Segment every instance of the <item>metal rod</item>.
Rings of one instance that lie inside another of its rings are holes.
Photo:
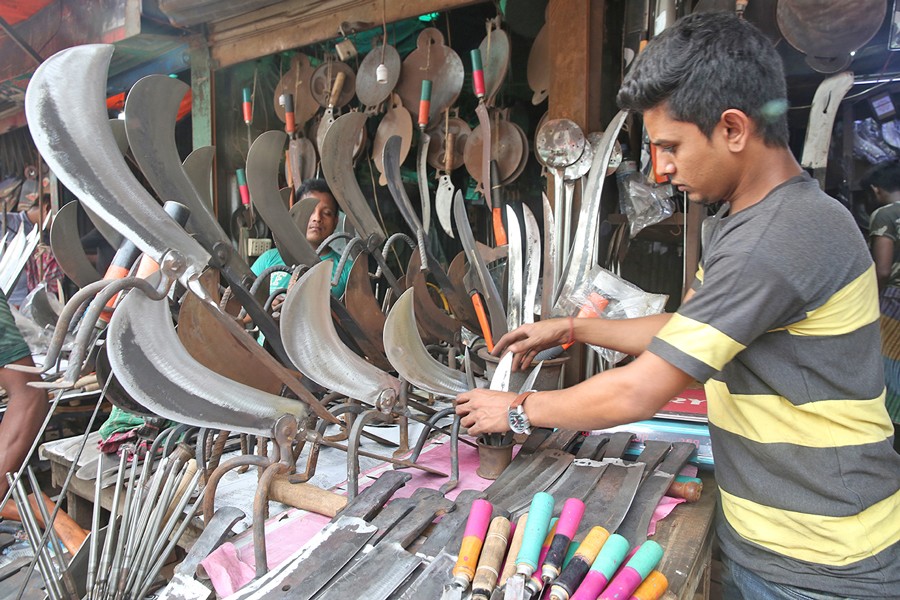
[[[131,506],[135,484],[137,457],[135,451],[135,447],[129,444],[122,447],[123,453],[127,452],[131,459],[130,475],[126,480],[126,492],[121,515],[120,526],[119,524],[121,542],[116,544],[111,569],[111,576],[109,580],[108,588],[115,590],[119,581],[125,542],[127,540],[130,533]]]
[[[112,559],[113,546],[115,541],[117,525],[120,494],[125,472],[125,452],[121,452],[119,464],[109,519],[107,526],[107,531],[104,546],[101,555],[97,579],[97,583],[101,588],[105,589],[109,576]],[[98,464],[97,478],[100,479],[101,475]]]
[[[46,528],[51,532],[50,537],[50,542],[57,565],[57,572],[62,574],[64,584],[67,592],[70,597],[77,598],[77,593],[70,574],[67,572],[66,565],[63,558],[64,550],[61,541],[52,526],[47,525],[50,521],[48,512],[43,500],[43,496],[35,474],[32,468],[28,465],[27,470],[28,478],[33,491],[38,509]]]
[[[45,553],[43,542],[38,542],[41,538],[40,530],[28,503],[21,480],[14,485],[14,494],[22,524],[25,530],[34,553],[34,562],[38,563],[38,568],[41,573],[49,597],[53,600],[62,598],[62,594],[54,575],[52,565]],[[6,476],[9,484],[13,488],[12,476],[8,472]],[[27,580],[23,584],[21,594],[27,584]]]
[[[198,498],[184,519],[181,525],[168,544],[161,556],[164,558],[170,554],[203,503],[204,497],[208,487],[204,487],[201,491]],[[163,560],[161,558],[147,578],[146,582],[135,598],[144,598],[146,594],[162,567]]]
[[[51,527],[61,507],[61,500],[65,497],[69,484],[77,469],[81,455],[86,445],[88,434],[92,427],[106,394],[107,390],[112,378],[109,378],[104,386],[86,427],[86,431],[82,438],[79,448],[74,457],[60,491],[59,500],[55,505],[48,525],[48,529]],[[31,561],[18,594],[15,600],[21,600],[31,575],[36,565],[36,561]],[[41,545],[45,544],[48,534],[46,531],[41,541]],[[52,409],[45,422],[44,428],[49,421],[49,418],[52,413]],[[43,432],[42,430],[37,439],[39,439]],[[32,448],[32,452],[37,444],[35,443]],[[24,471],[20,468],[19,475]],[[61,397],[62,393],[56,396]]]

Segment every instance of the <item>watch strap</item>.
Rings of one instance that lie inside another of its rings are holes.
[[[521,406],[527,398],[536,392],[536,390],[531,390],[518,394],[509,406],[509,410],[514,410]]]

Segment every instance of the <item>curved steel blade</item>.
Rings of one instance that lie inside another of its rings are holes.
[[[392,136],[384,143],[383,154],[383,172],[390,192],[404,220],[412,231],[417,235],[420,231],[424,232],[423,224],[414,209],[403,185],[400,170],[402,140],[401,136]]]
[[[187,156],[182,165],[185,173],[207,207],[211,212],[213,205],[211,183],[213,160],[215,156],[215,146],[204,146],[195,149]]]
[[[499,293],[484,261],[476,249],[474,238],[465,208],[462,192],[458,190],[454,200],[454,215],[460,240],[471,268],[476,274],[480,287],[479,291],[483,297],[488,310],[493,339],[497,340],[508,331],[506,320],[506,315],[501,302]]]
[[[524,220],[525,242],[523,310],[522,323],[533,323],[541,262],[540,258],[541,254],[540,235],[536,220],[530,208],[523,203],[522,205]]]
[[[275,130],[262,133],[255,140],[248,153],[246,170],[247,182],[256,209],[280,243],[278,247],[286,264],[297,265],[313,265],[319,263],[319,257],[306,239],[291,217],[282,199],[278,184],[278,170],[287,136],[284,132]]]
[[[350,112],[338,118],[328,130],[322,145],[321,160],[322,170],[332,192],[354,227],[366,241],[367,251],[383,246],[386,236],[362,192],[356,179],[353,167],[353,153],[366,119],[366,114],[358,112]]]
[[[246,289],[255,277],[248,265],[234,249],[228,237],[189,179],[181,163],[175,142],[174,127],[180,102],[189,87],[182,82],[162,75],[151,75],[140,80],[134,85],[126,101],[126,128],[131,148],[144,174],[162,199],[173,199],[184,203],[192,211],[187,227],[196,237],[199,242],[211,255],[212,264],[220,269],[239,303],[244,307],[263,333],[276,354],[284,363],[288,362],[282,346],[276,323],[257,300]]]
[[[466,376],[461,372],[450,368],[436,360],[428,353],[419,335],[415,320],[414,297],[414,289],[409,289],[398,298],[387,317],[384,329],[384,345],[388,359],[401,376],[414,385],[429,392],[443,396],[453,396],[471,389],[466,380]]]
[[[139,293],[129,293],[117,308],[111,320],[107,340],[109,360],[117,379],[125,390],[142,405],[161,416],[188,425],[215,428],[269,437],[275,420],[285,414],[295,415],[300,422],[307,415],[308,407],[301,402],[266,393],[217,375],[193,359],[178,339],[172,321],[167,300],[154,301]]]
[[[430,194],[426,174],[428,149],[431,138],[425,131],[420,131],[419,143],[417,159],[417,175],[422,214],[422,224],[426,236],[430,229],[431,217],[431,205]]]
[[[77,225],[77,202],[69,202],[59,210],[52,224],[50,234],[50,244],[59,265],[67,276],[80,288],[101,279],[101,276],[87,258],[81,243]]]
[[[128,150],[129,146],[126,132],[124,120],[118,118],[109,119],[110,126],[120,152],[124,155]]]
[[[496,391],[509,391],[510,380],[511,376],[512,364],[514,356],[512,352],[507,352],[500,360],[495,370],[490,382],[489,389]]]
[[[620,111],[608,125],[597,147],[590,170],[573,241],[571,246],[572,250],[563,269],[558,289],[554,299],[554,307],[561,298],[570,296],[580,281],[584,281],[593,265],[598,239],[600,207],[601,197],[604,182],[607,176],[607,166],[614,151],[616,139],[627,115],[627,111]]]
[[[211,251],[217,242],[228,240],[227,236],[187,176],[181,163],[175,140],[175,124],[181,101],[190,88],[182,81],[163,75],[151,75],[142,78],[135,83],[125,101],[126,129],[130,146],[137,162],[152,187],[163,201],[174,200],[185,204],[192,211],[186,228],[195,234],[203,247]]]
[[[542,193],[543,224],[544,229],[542,289],[541,306],[541,319],[549,319],[555,300],[556,286],[556,267],[558,259],[555,235],[555,222],[552,208],[546,195]]]
[[[454,188],[449,173],[444,173],[440,177],[435,197],[435,210],[438,221],[445,233],[451,238],[455,237],[452,227],[452,203],[454,192]]]
[[[517,216],[512,206],[506,206],[508,249],[507,274],[508,279],[507,288],[507,322],[510,332],[522,324],[523,298],[524,283],[523,278],[523,270],[524,262],[521,230]]]
[[[173,270],[185,284],[199,274],[210,260],[210,254],[181,228],[173,226],[173,221],[150,194],[141,186],[128,167],[119,151],[108,123],[105,104],[107,72],[114,46],[94,44],[72,47],[58,53],[42,63],[34,73],[28,87],[25,104],[28,123],[37,148],[59,179],[99,216],[132,241],[144,252],[159,263],[168,250],[176,250],[184,259],[184,264]]]
[[[282,336],[288,355],[300,371],[322,386],[352,398],[372,404],[376,403],[386,389],[399,396],[400,381],[369,363],[351,351],[339,338],[331,317],[330,300],[332,261],[328,260],[319,263],[308,270],[289,291],[283,304],[280,322]]]
[[[82,202],[82,207],[91,222],[100,234],[113,248],[118,249],[121,245],[124,239],[122,235],[102,218],[95,213],[92,209]]]

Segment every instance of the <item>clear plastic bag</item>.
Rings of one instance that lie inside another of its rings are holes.
[[[554,313],[557,318],[571,316],[581,318],[599,317],[606,319],[621,319],[647,316],[663,312],[668,296],[663,294],[652,294],[643,290],[602,267],[595,266],[586,278],[576,287],[571,296],[561,299]],[[627,355],[605,348],[589,345],[599,356],[610,364],[617,364]]]
[[[632,238],[645,227],[658,223],[672,215],[675,211],[675,206],[669,195],[670,186],[661,186],[653,184],[641,173],[636,170],[634,161],[625,161],[619,167],[616,173],[619,195],[620,210],[625,214],[629,224],[629,233]]]

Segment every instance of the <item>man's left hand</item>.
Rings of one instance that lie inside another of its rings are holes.
[[[487,433],[502,433],[509,430],[508,413],[508,407],[516,397],[515,393],[495,391],[483,389],[476,389],[460,394],[456,400],[456,413],[462,417],[461,424],[468,430],[469,434],[475,436]]]

